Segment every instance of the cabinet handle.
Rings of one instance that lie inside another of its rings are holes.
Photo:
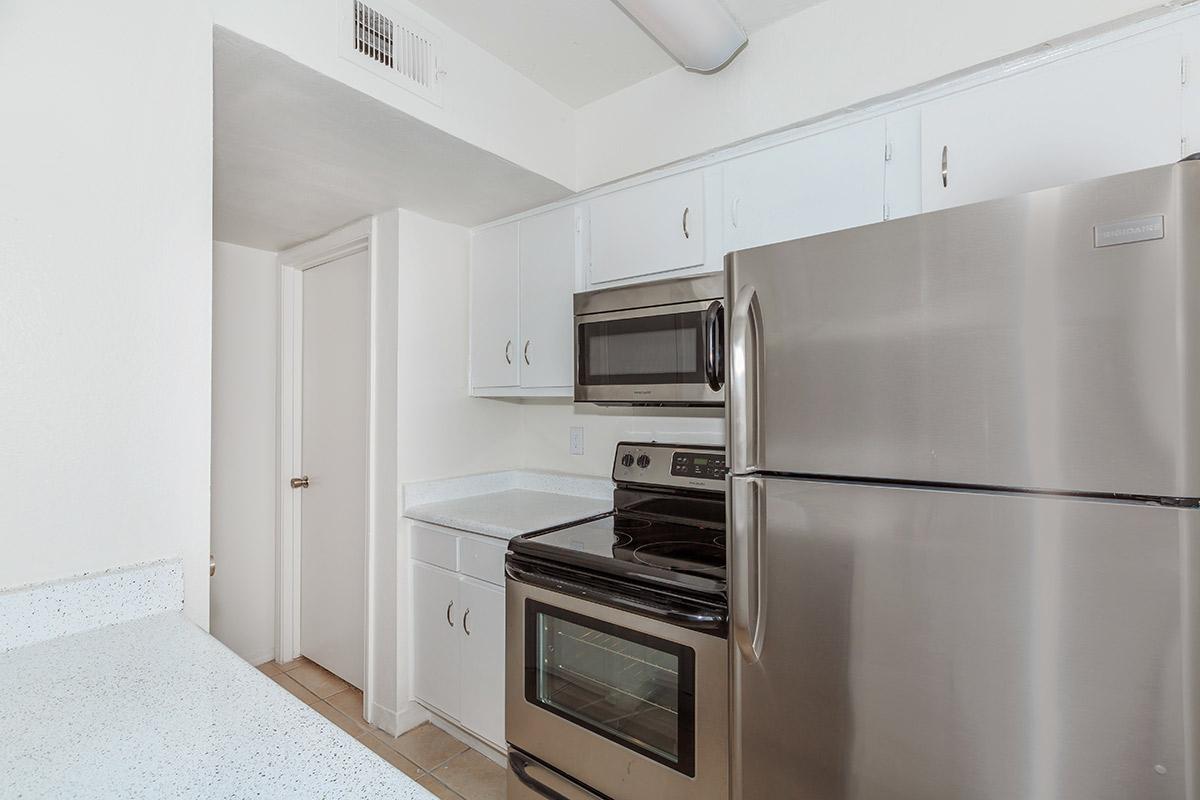
[[[446,611],[446,616],[447,622],[450,627],[454,627],[454,624],[452,620],[451,614],[454,603],[454,601],[450,601]]]
[[[510,339],[506,344],[504,355],[507,364],[512,364],[511,355],[511,350],[512,342]]]
[[[682,217],[682,226],[683,234],[685,238],[690,238],[690,234],[688,228],[688,219],[690,208],[685,206]]]
[[[468,621],[471,610],[472,609],[468,608],[463,617],[463,629],[466,635],[471,635],[468,625]]]
[[[941,163],[941,175],[942,183],[944,188],[948,188],[948,145],[944,145],[942,150]]]
[[[524,361],[526,365],[530,365],[529,351],[531,340],[527,340],[524,345],[523,352]]]
[[[739,221],[740,201],[740,197],[735,197],[731,204],[731,220],[733,228],[737,228],[740,226]]]

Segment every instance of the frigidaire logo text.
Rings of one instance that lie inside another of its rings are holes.
[[[1164,238],[1164,219],[1162,215],[1124,220],[1116,222],[1094,226],[1094,247],[1102,247],[1160,239]]]

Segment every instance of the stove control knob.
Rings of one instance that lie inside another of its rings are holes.
[[[624,467],[629,468],[633,466],[635,462],[634,455],[626,453],[621,459],[621,463]]]
[[[637,463],[638,467],[644,469],[649,466],[650,462],[649,456],[643,454],[637,458]]]

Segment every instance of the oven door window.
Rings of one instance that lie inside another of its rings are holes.
[[[688,776],[694,778],[695,656],[692,648],[534,601],[526,600],[525,693],[527,701]]]
[[[702,384],[706,382],[704,355],[704,313],[700,311],[685,312],[584,322],[579,325],[579,380],[582,385],[637,385]]]

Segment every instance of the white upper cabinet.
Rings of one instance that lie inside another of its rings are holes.
[[[516,222],[476,232],[472,238],[470,276],[470,367],[472,388],[514,387],[519,385],[520,378],[518,354],[520,333],[519,322],[519,278],[518,227]]]
[[[744,156],[725,164],[725,249],[733,251],[881,221],[884,213],[886,124],[882,118],[819,134]]]
[[[478,231],[473,235],[470,272],[472,306],[471,311],[471,388],[474,394],[496,396],[570,396],[572,389],[572,299],[576,280],[577,250],[576,210],[568,206],[524,220]]]
[[[1176,33],[1158,34],[1111,45],[928,103],[922,107],[922,185],[924,210],[933,210],[1170,163],[1181,156],[1181,72],[1182,38]]]
[[[589,284],[598,285],[654,274],[703,266],[706,258],[705,241],[705,174],[702,169],[664,178],[598,197],[589,204],[590,228]]]
[[[572,346],[573,303],[576,257],[576,210],[568,206],[519,222],[520,338],[520,385],[531,388],[572,387],[573,353]]]

